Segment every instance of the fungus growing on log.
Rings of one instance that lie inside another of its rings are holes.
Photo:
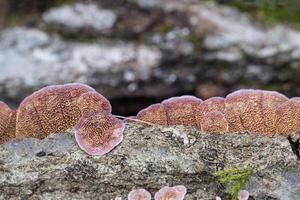
[[[173,97],[163,101],[162,104],[164,107],[167,113],[168,125],[184,125],[191,126],[197,128],[197,125],[195,117],[195,110],[199,107],[202,102],[202,100],[193,96],[185,95],[186,96],[174,97]]]
[[[97,92],[93,91],[82,94],[78,99],[77,102],[78,106],[81,111],[81,113],[87,113],[95,111],[99,109],[104,110],[110,112],[112,111],[112,108],[109,101],[103,96]]]
[[[154,199],[157,200],[183,200],[185,196],[187,191],[185,187],[186,186],[179,185],[178,186],[170,187],[166,186],[162,188],[157,192],[155,194]]]
[[[228,131],[228,124],[224,114],[218,111],[211,111],[213,112],[209,112],[203,116],[201,124],[203,133],[204,132],[211,133],[227,133]]]
[[[82,115],[82,114],[77,104],[77,100],[82,94],[95,90],[87,86],[82,84],[74,83],[73,84],[59,85],[45,87],[29,96],[22,101],[19,107],[17,112],[16,123],[16,137],[22,138],[23,137],[32,137],[41,139],[46,137],[51,133],[57,133],[62,132],[74,126],[75,124]]]
[[[250,195],[248,191],[246,190],[241,190],[240,192],[239,190],[238,196],[238,200],[248,200]]]
[[[206,115],[210,112],[217,111],[224,114],[225,106],[225,99],[221,97],[212,97],[202,102],[200,106],[198,106],[196,112],[195,117],[198,129],[203,131],[207,131],[207,129],[202,127],[204,122],[206,124],[207,124],[206,119]]]
[[[267,135],[271,135],[275,133],[276,125],[276,108],[281,104],[288,100],[288,98],[276,92],[272,92],[268,91],[247,89],[248,90],[239,90],[228,95],[227,96],[225,102],[225,116],[229,125],[229,132],[243,132],[247,131],[251,133],[258,133]]]
[[[146,191],[148,190],[142,189],[135,189],[137,190],[132,190],[128,195],[128,200],[151,200],[151,196],[150,192]]]
[[[168,125],[168,120],[166,111],[163,105],[158,103],[156,104],[150,105],[150,106],[140,111],[137,115],[137,119],[142,120],[146,122],[148,122],[159,125]],[[146,126],[150,126],[145,124],[144,124]]]
[[[101,110],[96,111],[88,113],[81,118],[79,120],[75,127],[75,138],[80,148],[84,151],[90,155],[103,155],[109,152],[123,140],[123,134],[125,126],[124,122],[116,118],[109,112]]]
[[[276,125],[277,129],[276,128],[276,133],[282,135],[289,135],[296,132],[300,131],[300,98],[298,97],[296,98],[292,98],[284,103],[276,109],[277,117],[277,121]]]
[[[0,101],[0,144],[4,143],[15,137],[15,129],[16,117],[16,113],[15,111],[10,109],[6,104]]]

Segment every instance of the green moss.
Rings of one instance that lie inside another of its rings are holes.
[[[281,23],[289,25],[295,28],[300,29],[300,5],[299,1],[293,0],[271,0],[250,1],[236,0],[231,0],[228,4],[237,8],[243,11],[251,14],[255,17],[261,20],[271,24]]]
[[[218,178],[220,183],[228,187],[232,196],[232,200],[237,200],[238,194],[239,191],[243,189],[249,180],[253,172],[253,169],[251,168],[235,168],[231,167],[233,168],[229,168],[215,172],[214,175],[215,176]]]
[[[158,25],[157,28],[158,32],[162,33],[166,33],[170,31],[174,28],[174,26],[166,23],[162,23]]]

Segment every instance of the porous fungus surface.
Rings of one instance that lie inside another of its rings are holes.
[[[134,189],[136,190],[132,190],[128,195],[128,200],[151,200],[151,196],[150,192],[146,191],[148,190],[142,189]]]
[[[109,112],[101,110],[97,110],[99,111],[91,112],[83,116],[78,122],[75,127],[75,138],[80,148],[90,155],[103,155],[109,152],[123,140],[123,134],[125,126],[124,122],[116,118]]]
[[[281,104],[288,100],[287,97],[275,92],[248,89],[246,90],[239,90],[228,95],[227,96],[225,102],[225,116],[228,122],[229,126],[229,132],[245,132],[266,134],[268,135],[275,134],[276,125],[276,108]]]
[[[210,112],[207,112],[209,113],[205,114],[201,123],[202,130],[203,132],[214,133],[227,133],[228,131],[228,124],[224,114],[222,112],[218,111],[214,111]]]
[[[0,101],[0,144],[4,143],[15,137],[15,129],[16,117],[16,113],[15,111],[10,109],[6,104]]]
[[[192,96],[184,95],[186,96],[174,97],[173,97],[163,101],[162,104],[164,107],[167,113],[168,124],[171,125],[185,125],[192,126],[196,128],[197,128],[197,125],[195,117],[195,112],[202,102],[202,100],[193,96]]]
[[[77,105],[77,100],[82,94],[95,90],[87,86],[82,84],[75,83],[71,84],[50,86],[43,88],[23,100],[20,105],[17,112],[16,122],[16,137],[33,137],[41,139],[46,137],[48,134],[53,133],[63,132],[69,128],[73,127],[82,114],[80,110]]]
[[[288,135],[292,133],[297,132],[300,130],[300,98],[291,98],[276,109],[277,119],[276,128],[276,133],[282,135]]]
[[[197,126],[199,130],[205,131],[206,128],[202,128],[203,124],[203,123],[207,124],[206,119],[206,115],[211,112],[217,111],[224,114],[225,106],[225,99],[221,97],[213,97],[204,101],[197,107],[195,115]]]
[[[213,97],[203,101],[195,97],[187,96],[173,97],[164,101],[160,104],[154,104],[139,112],[137,119],[143,120],[154,124],[165,125],[186,125],[194,127],[202,131],[210,133],[239,133],[246,132],[266,135],[285,134],[290,134],[300,129],[300,122],[299,98],[293,98],[289,100],[287,97],[277,92],[271,91],[248,89],[242,89],[227,95],[226,98],[220,97]]]
[[[160,125],[168,125],[168,122],[167,113],[164,106],[162,104],[158,103],[156,104],[150,105],[150,106],[140,111],[137,115],[137,119],[141,120],[155,124]],[[150,126],[148,125],[144,124],[146,125],[144,126]]]
[[[185,187],[185,186],[180,185],[178,186],[170,187],[166,186],[162,188],[156,193],[155,194],[154,199],[157,200],[183,200],[187,191]]]
[[[93,91],[82,94],[79,98],[78,97],[77,104],[82,113],[87,113],[95,111],[99,109],[101,109],[110,112],[112,111],[112,108],[109,101],[103,96],[97,92]]]

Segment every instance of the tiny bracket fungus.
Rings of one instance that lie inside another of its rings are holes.
[[[16,113],[15,111],[10,109],[6,104],[0,101],[0,144],[4,143],[15,137],[15,129],[16,117]]]
[[[75,127],[75,138],[77,142],[81,149],[90,155],[104,155],[109,152],[123,140],[123,134],[125,126],[124,122],[120,120],[113,116],[110,112],[106,112],[102,110],[97,111],[88,113],[81,118],[78,122]]]
[[[142,189],[134,189],[136,190],[132,190],[128,195],[128,200],[151,200],[151,196],[150,192],[146,191],[148,190]]]
[[[157,200],[182,200],[184,199],[187,192],[187,191],[186,187],[182,185],[177,185],[179,186],[170,187],[166,186],[162,188],[157,192],[155,194],[154,199]]]

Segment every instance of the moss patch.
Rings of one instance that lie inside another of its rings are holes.
[[[220,183],[228,187],[232,196],[232,200],[237,200],[238,194],[239,191],[243,189],[249,180],[253,172],[253,169],[251,168],[226,168],[228,169],[221,170],[214,173],[213,175],[217,177],[218,178]]]

